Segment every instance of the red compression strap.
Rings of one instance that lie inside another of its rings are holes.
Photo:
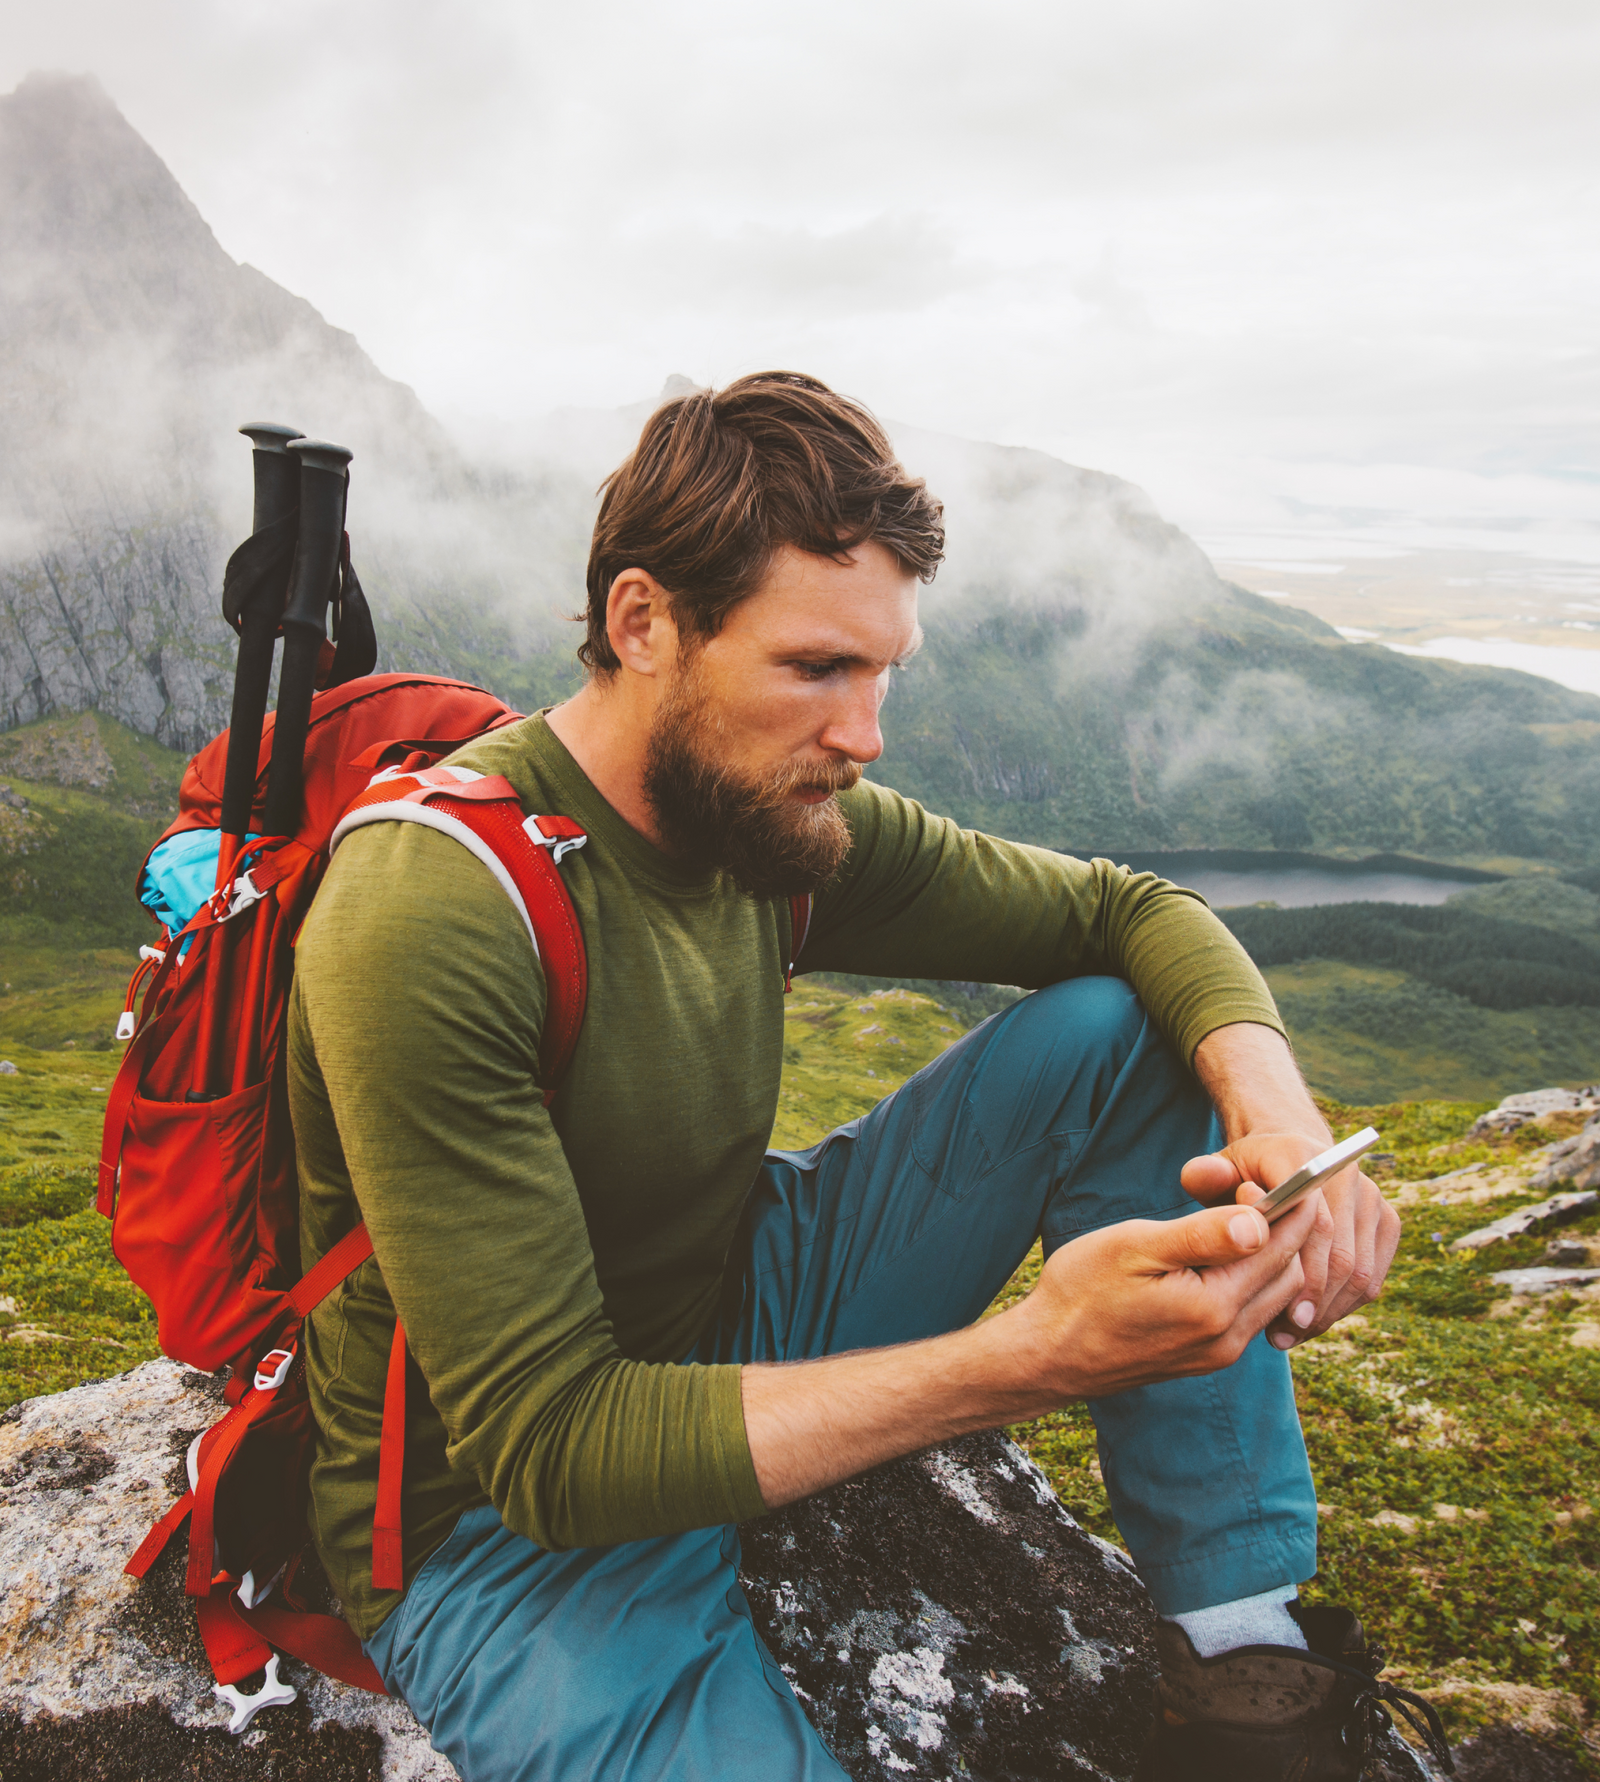
[[[420,801],[430,801],[433,797],[442,795],[474,802],[512,801],[521,809],[515,787],[503,776],[486,776],[471,780],[459,780],[445,767],[421,770],[411,776],[427,789],[416,795]]]
[[[361,1648],[360,1643],[346,1622],[331,1616],[297,1612],[272,1604],[247,1611],[234,1595],[229,1601],[233,1615],[245,1627],[283,1651],[313,1666],[324,1675],[379,1695],[388,1693],[378,1672]]]
[[[152,1528],[124,1567],[125,1574],[138,1578],[144,1577],[156,1559],[163,1551],[192,1508],[194,1500],[192,1492],[185,1492]]]
[[[197,1456],[197,1481],[191,1509],[189,1556],[185,1584],[186,1595],[205,1598],[211,1589],[214,1573],[214,1524],[215,1494],[222,1475],[254,1421],[275,1402],[275,1390],[251,1393],[206,1433]]]
[[[372,1586],[376,1589],[398,1591],[404,1588],[401,1515],[406,1409],[406,1343],[403,1327],[397,1318],[390,1350],[380,1441],[378,1483],[373,1532]]]
[[[288,1306],[296,1318],[303,1319],[342,1281],[373,1254],[373,1246],[364,1221],[340,1239],[302,1278],[286,1296]]]
[[[261,1635],[245,1625],[235,1612],[234,1582],[230,1580],[217,1585],[214,1591],[196,1602],[197,1617],[208,1659],[219,1684],[236,1683],[263,1667],[273,1654]]]

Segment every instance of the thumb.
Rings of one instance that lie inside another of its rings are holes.
[[[1271,1230],[1265,1218],[1249,1207],[1230,1206],[1213,1208],[1154,1225],[1148,1248],[1153,1259],[1167,1270],[1212,1267],[1230,1263],[1255,1254],[1268,1239]]]

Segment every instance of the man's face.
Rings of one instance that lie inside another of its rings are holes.
[[[654,717],[644,786],[664,842],[674,855],[723,867],[752,896],[786,895],[815,889],[835,872],[848,846],[848,834],[833,794],[856,783],[862,766],[883,753],[878,714],[892,669],[918,647],[917,583],[882,546],[868,543],[840,563],[784,547],[758,591],[734,608],[716,636],[699,645],[684,639]]]

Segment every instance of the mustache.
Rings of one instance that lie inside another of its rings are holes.
[[[841,760],[829,759],[818,762],[796,762],[779,769],[762,789],[764,802],[781,803],[797,792],[823,792],[831,795],[852,789],[860,780],[862,771],[859,763],[848,759]]]

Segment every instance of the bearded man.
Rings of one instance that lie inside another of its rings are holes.
[[[447,836],[411,823],[362,827],[339,850],[300,939],[291,1022],[291,1084],[308,1266],[361,1217],[376,1254],[311,1320],[306,1353],[320,1440],[312,1479],[314,1537],[334,1587],[375,1662],[468,1782],[568,1778],[800,1781],[843,1776],[753,1629],[737,1580],[737,1524],[901,1454],[1082,1399],[1092,1404],[1114,1514],[1159,1610],[1164,1674],[1144,1777],[1356,1777],[1371,1691],[1360,1627],[1345,1610],[1300,1610],[1295,1586],[1314,1572],[1316,1509],[1284,1351],[1374,1296],[1396,1248],[1397,1217],[1355,1169],[1271,1226],[1247,1204],[1330,1142],[1258,972],[1200,899],[1157,878],[967,832],[860,775],[883,751],[877,716],[892,672],[918,647],[917,594],[943,555],[942,511],[865,411],[810,378],[775,372],[666,402],[605,488],[589,564],[585,687],[568,702],[466,747],[455,762],[511,781],[529,811],[573,817],[590,839],[562,868],[586,938],[590,985],[581,1039],[548,1107],[538,1069],[545,982],[522,922],[488,870]],[[816,893],[798,968],[1019,984],[1036,992],[976,1029],[868,1114],[804,1153],[768,1151],[780,1086],[792,894]],[[410,1339],[402,1592],[375,1590],[369,1562],[386,1364],[397,1313]],[[1039,1236],[1048,1257],[1034,1292],[991,1320],[979,1316]]]

